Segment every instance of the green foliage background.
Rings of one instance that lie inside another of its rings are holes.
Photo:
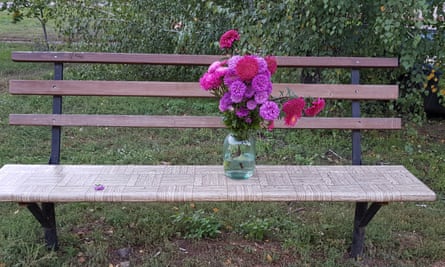
[[[14,15],[14,20],[18,21],[25,16],[38,19],[44,27],[49,21],[54,22],[56,29],[67,42],[68,47],[56,48],[84,51],[151,53],[219,54],[218,39],[228,29],[237,29],[241,34],[241,51],[265,54],[301,56],[349,56],[396,57],[400,59],[400,68],[393,71],[371,71],[362,75],[362,82],[400,83],[401,98],[391,105],[391,109],[408,118],[421,121],[423,117],[423,96],[429,92],[422,89],[425,82],[424,65],[433,63],[438,70],[444,69],[445,45],[443,2],[438,0],[402,0],[374,1],[360,0],[356,1],[300,0],[267,1],[263,0],[220,1],[186,0],[177,2],[148,0],[123,1],[119,0],[103,1],[96,0],[64,1],[34,0],[15,0],[10,10]],[[141,66],[123,71],[116,66],[111,70],[97,69],[92,75],[99,78],[111,73],[126,79],[182,79],[196,80],[202,70],[153,68]],[[298,79],[305,82],[337,82],[343,79],[347,82],[348,74],[339,71],[311,70],[301,70],[297,72],[282,71],[274,77],[275,81],[294,82]],[[445,96],[439,95],[442,101]]]
[[[92,0],[66,1],[58,4],[55,19],[57,28],[71,44],[71,49],[111,52],[210,54],[222,53],[218,47],[218,40],[221,34],[230,28],[238,29],[241,35],[241,50],[265,54],[303,56],[348,56],[399,57],[401,68],[394,71],[373,71],[362,76],[363,81],[371,80],[386,83],[400,82],[401,99],[392,106],[398,112],[410,118],[421,119],[423,115],[423,89],[424,77],[422,67],[427,60],[434,59],[435,66],[442,67],[445,52],[442,48],[444,43],[444,20],[438,19],[445,14],[439,7],[434,15],[434,6],[442,7],[441,1],[411,0],[368,1],[364,0],[355,1],[301,0],[271,1],[252,0],[236,1],[207,1],[193,0],[179,1],[173,5],[169,1],[139,0],[129,2],[116,0],[104,2]],[[305,70],[302,74],[285,72],[275,76],[275,80],[285,80],[292,76],[306,81],[317,82],[337,81],[348,75],[337,72],[314,72]],[[152,78],[154,71],[144,71],[140,68],[133,71],[141,78]],[[188,72],[183,75],[195,78],[199,71],[192,77]]]

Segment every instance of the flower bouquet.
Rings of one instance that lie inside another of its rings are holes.
[[[283,99],[289,100],[282,104],[282,110],[285,114],[284,120],[286,125],[294,126],[303,113],[309,116],[316,116],[324,107],[324,99],[317,99],[309,108],[305,108],[306,102],[303,97],[295,98],[285,98],[273,99],[272,94],[273,87],[271,78],[277,69],[277,62],[274,56],[261,56],[248,54],[244,55],[233,55],[229,52],[230,56],[219,61],[213,62],[200,79],[201,88],[219,97],[219,109],[223,114],[224,123],[231,133],[225,142],[224,163],[226,175],[231,176],[226,170],[235,167],[238,174],[248,169],[248,174],[234,175],[236,176],[252,176],[255,163],[254,147],[254,142],[251,134],[256,130],[263,128],[271,130],[274,128],[274,121],[280,117],[280,104]],[[237,30],[230,30],[222,35],[219,43],[221,49],[235,51],[233,47],[235,42],[241,39]]]

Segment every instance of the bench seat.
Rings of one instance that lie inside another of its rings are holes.
[[[202,201],[333,201],[366,202],[423,201],[435,201],[435,193],[416,178],[402,166],[381,165],[377,166],[281,166],[263,165],[257,166],[256,174],[248,180],[231,180],[224,176],[222,166],[122,165],[15,165],[4,165],[0,172],[0,201],[31,202],[175,202]],[[106,188],[101,191],[94,190],[95,184],[101,184]]]

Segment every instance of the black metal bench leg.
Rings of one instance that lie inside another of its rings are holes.
[[[355,210],[354,223],[353,236],[352,243],[350,251],[350,257],[352,258],[359,259],[363,255],[365,236],[365,229],[368,224],[372,219],[384,203],[373,203],[368,207],[368,202],[357,202]]]
[[[44,230],[44,235],[47,248],[52,250],[56,250],[59,248],[58,243],[55,215],[54,203],[41,203],[41,207],[36,203],[26,203],[28,209],[42,226]]]

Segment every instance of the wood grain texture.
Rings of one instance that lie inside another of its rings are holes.
[[[222,117],[214,116],[177,116],[120,115],[94,115],[64,114],[60,115],[54,114],[9,114],[9,125],[16,125],[47,126],[79,126],[102,127],[133,127],[156,128],[223,128],[225,127],[222,121]],[[401,118],[364,118],[306,117],[302,117],[294,127],[286,126],[282,120],[275,121],[275,128],[292,129],[359,129],[363,130],[378,129],[396,130],[401,128]]]
[[[149,54],[127,53],[112,53],[90,52],[12,52],[12,60],[20,62],[61,62],[84,63],[132,64],[179,65],[208,65],[217,60],[223,58],[218,55],[197,55],[175,54]],[[360,68],[395,68],[399,66],[397,58],[356,57],[311,57],[289,56],[276,56],[278,67],[299,67]]]
[[[210,93],[201,89],[198,82],[183,82],[139,81],[85,81],[63,80],[59,81],[55,80],[9,80],[9,90],[11,94],[20,95],[50,95],[73,96],[134,96],[167,97],[214,97]],[[279,97],[285,94],[289,91],[299,96],[306,97],[320,97],[328,99],[374,100],[390,100],[397,99],[399,94],[397,85],[362,85],[340,84],[306,84],[274,83],[274,88],[273,97]]]
[[[358,202],[432,201],[436,199],[436,194],[427,187],[402,166],[269,166],[263,165],[257,166],[254,176],[246,180],[233,180],[224,176],[222,166],[182,166],[120,165],[5,165],[0,171],[0,201],[27,202],[142,202],[233,201],[333,201]],[[95,191],[94,186],[100,183],[106,188],[102,191]]]

